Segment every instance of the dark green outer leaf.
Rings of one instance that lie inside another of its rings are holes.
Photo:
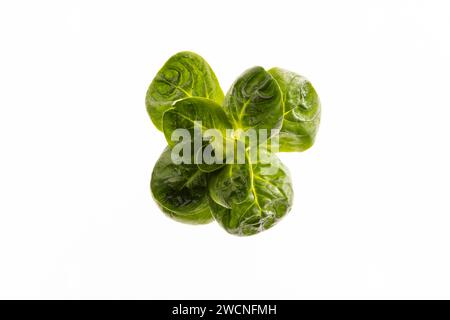
[[[163,114],[176,100],[192,96],[208,98],[220,104],[222,103],[224,96],[217,79],[209,64],[200,56],[192,52],[185,51],[177,53],[169,59],[159,71],[150,85],[146,95],[146,107],[153,123],[160,130],[162,130],[162,120]]]
[[[151,185],[151,191],[154,199],[165,214],[177,221],[192,224],[202,224],[209,223],[212,219],[208,201],[207,174],[199,170],[197,166],[193,164],[183,164],[177,165],[172,162],[171,157],[171,149],[167,147],[158,160],[152,172]]]
[[[251,235],[258,233],[271,227],[290,211],[292,206],[293,196],[292,184],[288,170],[275,155],[271,153],[271,164],[244,164],[228,165],[212,177],[209,182],[210,205],[213,216],[229,233],[242,236]],[[273,165],[277,170],[269,174],[263,171]]]
[[[245,130],[252,128],[257,130],[262,129],[277,129],[281,128],[283,116],[283,108],[281,94],[279,87],[271,75],[261,67],[254,67],[244,72],[233,84],[225,98],[224,107],[230,117],[235,129],[240,129]]]
[[[321,106],[319,98],[315,90],[309,81],[305,78],[293,72],[279,68],[273,68],[268,71],[277,81],[283,94],[284,112],[284,118],[282,127],[279,136],[279,150],[284,152],[303,151],[309,148],[313,145],[320,123]]]

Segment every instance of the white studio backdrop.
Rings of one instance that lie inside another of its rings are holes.
[[[0,298],[33,298],[242,299],[450,298],[450,264],[449,143],[450,5],[444,1],[275,1],[1,1],[0,11]],[[275,228],[247,239],[230,236],[216,224],[195,227],[176,223],[162,214],[150,196],[149,185],[151,170],[165,146],[163,135],[153,127],[144,107],[145,90],[158,70],[173,53],[187,49],[201,54],[214,69],[225,92],[240,73],[255,65],[284,67],[304,75],[313,83],[322,101],[322,121],[315,145],[304,153],[280,154],[282,161],[291,169],[295,196],[293,210]]]

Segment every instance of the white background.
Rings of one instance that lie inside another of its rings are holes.
[[[445,1],[238,1],[1,1],[0,12],[0,298],[178,298],[182,299],[243,298],[363,298],[450,298],[450,154],[449,150],[450,126],[450,5]],[[195,227],[174,222],[160,212],[149,194],[150,173],[165,144],[163,136],[150,122],[143,103],[147,87],[158,70],[171,55],[182,50],[192,50],[203,56],[213,67],[225,92],[239,73],[254,65],[286,67],[309,78],[319,93],[323,108],[321,127],[315,145],[305,153],[281,154],[282,161],[291,169],[296,200],[292,212],[273,229],[247,239],[229,235],[216,224]]]

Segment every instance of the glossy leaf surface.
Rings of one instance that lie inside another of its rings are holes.
[[[261,67],[255,67],[245,71],[232,85],[225,98],[224,107],[228,114],[235,129],[241,129],[244,131],[250,128],[257,130],[264,129],[268,130],[281,128],[283,116],[283,109],[281,93],[279,87],[273,77]]]
[[[279,68],[273,68],[268,71],[277,81],[283,94],[284,112],[284,118],[282,127],[279,134],[279,150],[286,152],[303,151],[313,146],[320,122],[321,107],[319,98],[315,90],[309,81],[305,78],[293,72]]]
[[[225,112],[222,107],[211,100],[203,98],[192,97],[183,99],[176,102],[173,107],[166,111],[163,117],[163,131],[168,144],[173,146],[181,141],[174,141],[172,136],[175,130],[184,129],[189,132],[189,137],[192,139],[190,149],[191,155],[196,157],[201,156],[206,148],[211,148],[211,153],[223,162],[226,155],[226,130],[232,127]],[[201,161],[197,162],[199,169],[204,172],[212,172],[222,167],[222,164],[210,163],[206,163],[202,156]],[[202,140],[196,145],[193,139]]]
[[[211,177],[209,183],[210,205],[213,216],[229,233],[242,236],[256,234],[271,227],[290,211],[292,206],[293,196],[292,184],[288,170],[274,154],[266,154],[269,163],[241,164],[228,165]]]
[[[232,127],[225,112],[220,105],[211,100],[203,98],[192,97],[183,99],[176,102],[173,107],[166,111],[163,117],[163,131],[166,139],[169,145],[173,145],[178,142],[171,140],[172,134],[176,129],[187,129],[190,133],[192,138],[194,136],[194,128],[196,123],[201,124],[198,128],[202,134],[209,129],[217,129],[225,140],[226,130]]]
[[[208,223],[213,220],[208,201],[207,174],[203,172],[194,164],[183,164],[175,165],[171,159],[171,149],[167,147],[158,160],[152,172],[151,185],[151,190],[153,197],[164,213],[175,220],[186,223],[195,224],[203,224]]]
[[[171,107],[174,102],[180,99],[188,97],[204,97],[212,100],[220,104],[222,103],[224,96],[217,79],[209,64],[200,56],[192,52],[185,51],[177,53],[169,59],[159,71],[150,85],[146,95],[146,107],[153,123],[160,130],[162,130],[162,118],[165,111]]]

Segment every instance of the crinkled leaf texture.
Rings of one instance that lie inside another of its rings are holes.
[[[194,164],[174,164],[171,158],[171,148],[167,147],[158,160],[153,170],[151,180],[151,191],[154,199],[165,214],[177,221],[192,224],[204,224],[213,221],[208,201],[207,174],[203,172]]]
[[[257,162],[253,164],[238,164],[228,165],[213,175],[209,181],[209,190],[211,211],[214,217],[225,230],[233,235],[246,236],[256,234],[273,226],[291,210],[293,199],[293,193],[292,184],[288,170],[281,162],[275,154],[265,153],[266,163]]]
[[[224,96],[223,92],[213,71],[207,62],[200,56],[192,52],[184,51],[176,54],[169,59],[159,71],[150,85],[146,95],[146,107],[152,121],[158,130],[162,130],[162,120],[164,112],[171,107],[174,102],[180,99],[188,97],[204,97],[212,100],[220,104],[222,103]]]
[[[273,68],[268,71],[276,80],[283,94],[284,112],[283,124],[279,134],[279,150],[283,152],[290,152],[303,151],[309,148],[313,145],[320,124],[321,106],[319,98],[315,90],[309,81],[305,78],[293,72],[279,68]]]
[[[245,71],[233,84],[227,94],[224,101],[224,107],[235,129],[240,129],[244,131],[248,129],[256,129],[254,130],[264,129],[268,130],[281,128],[283,117],[282,95],[279,86],[273,77],[265,70],[261,67],[254,67]]]

